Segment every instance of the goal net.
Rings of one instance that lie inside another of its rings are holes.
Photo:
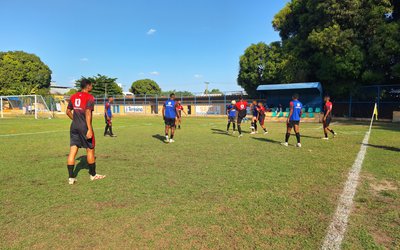
[[[52,113],[49,109],[47,104],[42,96],[38,95],[18,95],[14,96],[0,96],[0,118],[9,117],[31,117],[37,119],[44,118],[48,119],[53,117]]]

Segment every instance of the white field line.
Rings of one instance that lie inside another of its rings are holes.
[[[50,133],[67,132],[71,130],[54,130],[52,131],[45,131],[33,132],[23,133],[5,134],[1,134],[0,137],[7,137],[22,136],[29,135],[46,134]],[[124,126],[112,126],[115,128],[121,128],[132,127],[139,126],[137,125],[126,125]],[[104,128],[94,128],[95,130],[102,129]]]
[[[326,250],[341,249],[341,244],[345,234],[348,222],[349,215],[350,215],[353,204],[353,199],[355,195],[360,173],[365,156],[368,145],[370,134],[371,133],[367,132],[363,140],[360,150],[354,163],[350,171],[342,193],[340,197],[338,205],[332,221],[328,228],[328,231],[323,243],[321,249]]]

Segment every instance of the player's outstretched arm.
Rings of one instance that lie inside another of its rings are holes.
[[[162,112],[163,120],[165,120],[165,104],[162,109]]]

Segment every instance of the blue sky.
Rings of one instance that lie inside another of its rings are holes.
[[[0,0],[0,21],[1,25],[0,44],[0,51],[21,50],[38,55],[53,71],[52,79],[59,85],[72,86],[72,82],[82,76],[91,76],[98,73],[118,78],[118,82],[128,89],[133,81],[145,78],[153,79],[165,90],[177,89],[196,92],[203,91],[205,81],[210,82],[210,88],[218,88],[225,91],[241,89],[236,82],[238,71],[239,57],[250,44],[263,41],[268,43],[279,39],[278,33],[274,31],[271,24],[273,17],[287,2],[283,0],[200,0],[196,1],[188,0],[73,0]]]

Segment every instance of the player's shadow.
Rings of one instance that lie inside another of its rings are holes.
[[[277,144],[281,144],[281,141],[278,141],[268,138],[252,137],[249,137],[255,140],[261,141],[263,142],[267,142]]]
[[[301,134],[301,137],[315,139],[320,139],[323,137],[319,136],[321,137],[316,136],[312,136],[306,135]],[[292,133],[290,134],[295,136],[295,134]]]
[[[76,165],[76,166],[74,170],[74,176],[77,177],[79,173],[82,169],[87,169],[87,170],[89,169],[87,161],[87,157],[85,156],[81,156],[76,160],[80,162]]]
[[[396,152],[400,152],[400,148],[389,146],[380,145],[368,144],[364,144],[367,146],[375,148],[387,150]]]
[[[155,134],[157,135],[153,135],[152,137],[159,140],[164,143],[165,143],[165,136],[159,135],[161,134]]]
[[[229,133],[229,134],[225,131],[227,130],[218,129],[214,128],[211,128],[211,131],[214,131],[211,133],[215,134],[226,135],[232,135]],[[245,131],[242,131],[243,134],[247,134],[250,132]]]

